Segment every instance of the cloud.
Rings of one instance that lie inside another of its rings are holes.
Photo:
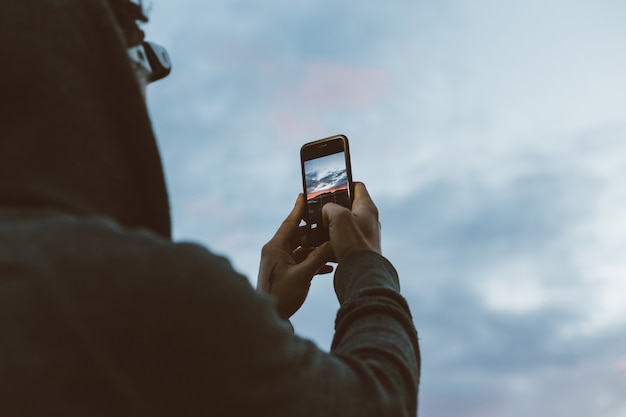
[[[330,171],[323,172],[317,171],[311,172],[306,175],[307,191],[308,194],[312,194],[323,191],[334,189],[340,186],[344,186],[346,183],[346,171],[344,168],[340,168]]]
[[[622,164],[608,162],[626,153],[620,140],[625,132],[624,126],[608,126],[568,137],[567,146],[518,155],[516,167],[496,180],[491,179],[488,171],[469,177],[457,171],[442,172],[438,181],[427,182],[411,196],[380,203],[384,236],[383,247],[400,272],[405,294],[413,308],[421,339],[425,361],[422,412],[430,415],[450,416],[462,410],[464,415],[489,416],[494,415],[523,416],[541,409],[554,416],[618,415],[625,408],[619,394],[625,382],[620,376],[618,365],[624,351],[612,346],[624,346],[622,330],[625,320],[623,297],[625,265],[622,258],[625,231],[619,226],[623,201],[618,187],[624,177]],[[570,398],[590,398],[590,404],[571,404]],[[611,358],[609,364],[592,358]],[[403,219],[400,225],[391,219]]]
[[[200,241],[231,258],[237,268],[254,280],[262,244],[271,237],[301,190],[298,150],[304,142],[342,132],[350,137],[354,179],[365,181],[381,212],[384,252],[397,267],[421,337],[423,360],[420,414],[435,416],[524,416],[528,415],[617,417],[625,414],[624,346],[626,225],[623,221],[626,142],[626,100],[624,3],[618,2],[498,2],[399,2],[384,3],[311,1],[249,3],[155,0],[148,37],[169,47],[175,66],[171,77],[150,89],[150,107],[163,153],[174,212],[175,237]],[[316,277],[306,304],[293,320],[298,332],[329,348],[337,303],[330,277]]]

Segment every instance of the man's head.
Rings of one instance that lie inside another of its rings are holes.
[[[147,23],[148,19],[143,10],[143,6],[141,0],[107,0],[122,33],[138,80],[144,95],[147,84],[165,77],[170,73],[171,63],[167,51],[162,47],[151,42],[144,42],[145,35],[139,26],[143,23]]]
[[[144,37],[138,26],[145,16],[140,7],[128,0],[21,0],[17,1],[0,1],[0,43],[9,58],[0,65],[0,90],[8,104],[0,114],[0,166],[0,205],[11,204],[16,206],[67,212],[81,217],[104,216],[128,228],[146,228],[166,237],[170,235],[169,206],[159,153],[146,106],[141,97],[138,83],[129,60],[126,44],[136,44]]]
[[[130,0],[107,0],[121,30],[125,39],[127,47],[132,47],[140,44],[144,39],[145,35],[139,26],[142,23],[146,23],[148,19],[143,10],[142,0],[137,2]]]

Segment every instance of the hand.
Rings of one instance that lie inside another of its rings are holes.
[[[330,241],[338,263],[350,252],[357,250],[371,250],[381,254],[380,223],[378,219],[378,210],[374,203],[371,199],[364,184],[357,181],[354,187],[354,197],[352,211],[339,205],[332,203],[325,204],[322,210],[325,227],[329,227]]]
[[[274,297],[279,314],[286,319],[292,316],[303,304],[308,294],[312,278],[317,274],[331,273],[334,268],[326,263],[332,259],[332,251],[329,241],[316,248],[304,247],[300,244],[304,239],[307,230],[298,226],[303,217],[306,204],[304,196],[300,194],[292,211],[281,225],[272,239],[262,249],[260,266],[257,284],[257,289]]]

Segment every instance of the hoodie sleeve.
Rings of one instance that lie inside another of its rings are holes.
[[[116,256],[109,253],[107,261],[119,275],[113,280],[108,267],[91,276],[90,281],[103,282],[96,292],[90,284],[88,295],[73,284],[66,297],[82,323],[83,332],[107,359],[89,373],[97,373],[106,368],[132,394],[128,409],[153,415],[312,417],[416,416],[419,371],[419,354],[416,335],[406,303],[400,295],[396,271],[385,258],[372,252],[354,252],[340,264],[335,275],[335,285],[341,305],[336,321],[336,333],[330,353],[322,350],[309,340],[298,336],[276,310],[272,298],[256,292],[246,278],[236,272],[226,259],[212,254],[202,247],[188,244],[150,244],[149,240],[137,243],[121,238],[114,243]]]
[[[248,280],[234,272],[226,260],[213,258],[203,280],[197,281],[198,288],[178,296],[170,292],[167,297],[183,304],[170,310],[188,314],[190,310],[196,312],[186,318],[177,315],[174,327],[169,326],[168,339],[185,340],[189,343],[182,353],[172,356],[167,360],[168,372],[175,371],[170,381],[190,380],[189,375],[197,379],[191,384],[169,386],[170,392],[193,394],[193,412],[198,416],[198,402],[209,401],[212,415],[297,416],[336,417],[416,416],[420,360],[416,332],[405,300],[400,296],[397,274],[392,265],[383,257],[373,252],[363,251],[353,253],[339,265],[335,275],[335,285],[341,305],[336,321],[336,332],[331,352],[324,352],[311,342],[294,334],[289,325],[276,312],[271,298],[259,294],[249,285]],[[178,326],[186,329],[180,337],[170,335],[179,332]],[[172,360],[179,362],[172,369]],[[198,264],[190,260],[187,265]]]
[[[389,261],[380,255],[369,251],[359,251],[351,254],[339,265],[335,275],[335,287],[341,306],[336,319],[335,334],[332,346],[332,353],[348,364],[355,373],[359,375],[372,395],[362,399],[357,403],[365,404],[373,398],[375,403],[380,409],[380,415],[416,415],[420,367],[420,355],[417,337],[408,305],[400,293],[399,281],[396,270]]]

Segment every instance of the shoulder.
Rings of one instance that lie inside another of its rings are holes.
[[[260,294],[252,287],[249,280],[234,269],[227,258],[215,254],[200,245],[192,243],[176,243],[146,230],[129,230],[106,218],[93,218],[83,219],[67,216],[26,221],[10,234],[16,238],[13,263],[20,272],[20,280],[30,293],[42,290],[59,302],[71,305],[71,310],[88,321],[96,321],[87,327],[100,327],[108,322],[126,323],[135,328],[150,328],[154,319],[163,325],[177,323],[171,332],[199,332],[211,322],[213,327],[226,326],[223,331],[238,323],[247,329],[252,325],[249,318],[267,314],[274,315],[271,299]]]
[[[3,236],[3,255],[14,264],[19,264],[23,269],[30,270],[29,275],[42,275],[59,283],[79,280],[82,284],[87,275],[89,284],[96,287],[100,283],[107,286],[119,280],[126,285],[174,281],[180,286],[191,285],[196,282],[206,285],[210,281],[217,285],[222,284],[250,287],[248,280],[236,272],[227,258],[215,254],[200,245],[192,243],[177,243],[144,229],[127,229],[105,217],[82,218],[66,215],[49,215],[26,218],[0,224],[0,231]]]

